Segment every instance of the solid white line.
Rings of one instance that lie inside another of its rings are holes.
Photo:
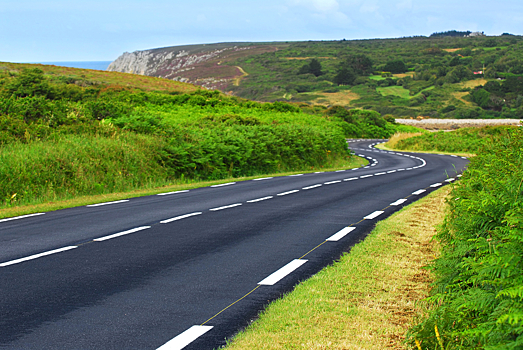
[[[438,187],[442,185],[442,183],[436,183],[429,186],[432,188]]]
[[[144,227],[140,227],[125,231],[110,235],[99,238],[93,239],[93,241],[98,241],[98,242],[107,240],[125,235],[137,232],[143,230],[148,229],[152,226],[142,226]]]
[[[290,191],[282,193],[277,194],[277,196],[282,196],[294,193],[299,192],[299,190],[293,190],[291,191]]]
[[[326,182],[323,184],[327,185],[331,184],[340,183],[341,181],[342,180],[338,180],[334,181]]]
[[[338,241],[344,237],[349,233],[356,229],[355,227],[345,227],[345,228],[341,230],[335,234],[330,237],[325,240],[327,241]]]
[[[235,182],[229,182],[231,183],[227,183],[215,185],[209,186],[212,188],[227,186],[232,185],[237,183]]]
[[[351,181],[356,180],[359,178],[357,177],[351,177],[353,178],[349,178],[342,180],[345,181]]]
[[[383,213],[385,212],[383,211],[376,211],[364,217],[364,219],[369,220],[371,220],[377,217]]]
[[[69,246],[61,248],[58,249],[45,252],[14,260],[6,262],[0,264],[0,267],[4,267],[6,266],[15,264],[30,260],[36,259],[45,256],[58,253],[76,248],[78,247],[76,246]]]
[[[203,212],[196,212],[188,214],[187,214],[175,217],[161,221],[159,222],[162,224],[164,224],[179,220],[190,217],[203,214],[201,213]]]
[[[361,179],[371,177],[374,175],[365,175],[363,176],[358,177]]]
[[[323,185],[321,184],[317,184],[315,185],[314,185],[302,188],[303,190],[307,190],[315,188],[320,187]]]
[[[393,171],[389,171],[386,173],[391,174],[389,173],[394,173],[398,170],[391,170]]]
[[[309,260],[301,259],[295,259],[275,272],[270,275],[258,283],[258,285],[273,285],[294,271],[302,265],[306,263]]]
[[[122,203],[130,201],[128,200],[118,200],[120,201],[116,201],[101,203],[89,205],[86,206],[88,207],[95,207],[107,205]]]
[[[14,217],[3,219],[0,220],[0,222],[5,222],[15,220],[31,217],[36,216],[43,215],[46,213],[36,213],[34,214],[30,214]]]
[[[213,328],[213,326],[207,326],[195,325],[188,329],[160,347],[156,350],[181,350],[195,340]]]
[[[397,206],[402,204],[408,200],[406,199],[398,199],[398,200],[390,204],[390,205]]]
[[[182,191],[177,191],[164,193],[156,194],[159,196],[169,195],[173,194],[184,193],[189,192],[189,190],[180,190]]]
[[[247,203],[253,203],[266,200],[271,199],[274,197],[272,196],[269,196],[265,197],[252,200],[247,201]]]
[[[419,190],[418,190],[412,193],[414,195],[418,195],[426,191],[425,189],[421,189]]]
[[[234,207],[240,206],[243,204],[241,203],[238,203],[230,205],[214,208],[208,210],[213,211],[217,211],[225,209],[233,208]]]
[[[381,172],[379,173],[373,174],[376,176],[387,174],[385,172]]]
[[[266,177],[264,178],[259,178],[253,179],[253,181],[257,181],[271,179],[274,177]]]

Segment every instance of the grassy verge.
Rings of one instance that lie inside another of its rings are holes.
[[[6,207],[0,207],[0,219],[4,218],[41,212],[45,212],[74,207],[103,202],[112,201],[150,195],[154,195],[159,193],[191,189],[235,181],[243,181],[266,176],[285,176],[298,173],[297,171],[294,172],[284,172],[246,177],[228,178],[211,181],[206,181],[186,180],[164,186],[158,187],[143,188],[131,191],[92,195],[81,196],[77,196],[73,198],[42,203],[29,203],[25,205]],[[321,168],[322,171],[331,171],[358,167],[369,163],[366,159],[355,156],[346,160],[344,159],[331,164],[332,168]],[[320,170],[320,169],[312,169],[305,171],[301,171],[301,173],[312,172]]]
[[[235,337],[228,346],[228,350],[245,349],[405,349],[403,342],[407,330],[425,311],[418,301],[428,296],[431,277],[424,267],[434,258],[438,250],[432,238],[443,219],[446,206],[445,200],[450,188],[445,187],[396,213],[386,220],[379,222],[375,230],[362,242],[355,246],[337,262],[296,287],[294,291],[269,306],[252,325]]]
[[[423,135],[423,133],[396,133],[390,138],[388,142],[379,144],[375,146],[377,148],[390,151],[416,152],[439,154],[450,154],[468,157],[476,156],[474,153],[466,152],[448,152],[429,150],[424,150],[414,149],[416,150],[402,149],[395,146],[403,140],[414,137]]]

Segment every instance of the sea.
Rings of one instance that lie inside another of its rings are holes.
[[[52,65],[65,67],[80,68],[84,69],[103,70],[105,71],[108,68],[109,64],[113,61],[69,61],[65,62],[34,62],[46,65]]]

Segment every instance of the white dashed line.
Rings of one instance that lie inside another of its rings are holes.
[[[225,206],[209,209],[211,211],[217,211],[231,208],[235,207],[240,206],[243,204],[241,203],[236,203],[234,204],[233,204]]]
[[[395,206],[401,205],[402,204],[408,200],[406,199],[402,198],[404,199],[399,199],[396,201],[390,204],[390,205]]]
[[[296,174],[292,175],[288,175],[292,177],[302,176],[305,174]]]
[[[97,241],[98,242],[107,240],[118,237],[130,234],[147,229],[148,229],[152,226],[142,226],[144,227],[140,227],[125,231],[110,235],[99,238],[93,239],[93,241]]]
[[[174,194],[185,193],[190,191],[188,190],[180,190],[182,191],[177,191],[164,193],[156,194],[159,196],[169,195]]]
[[[418,190],[412,193],[414,195],[418,195],[427,191],[425,189],[421,189],[419,190]]]
[[[391,174],[389,173],[394,173],[398,170],[391,170],[393,171],[389,171],[386,173]]]
[[[356,180],[359,178],[357,177],[351,177],[353,178],[349,178],[342,180],[345,181],[351,181]]]
[[[364,219],[369,220],[371,220],[377,217],[383,213],[385,212],[383,211],[376,211],[364,217]]]
[[[455,180],[455,178],[448,178],[450,179],[446,179],[445,182],[451,182]]]
[[[156,350],[180,350],[182,349],[207,332],[211,330],[214,326],[209,326],[195,325],[185,331],[160,347]]]
[[[236,184],[236,182],[229,182],[231,183],[227,183],[215,185],[210,186],[211,188],[215,188],[220,187],[232,185]]]
[[[192,213],[179,216],[168,219],[159,222],[162,224],[164,224],[179,220],[190,217],[200,215],[203,213],[201,212],[194,212],[196,213]]]
[[[118,200],[120,201],[116,201],[101,203],[89,205],[86,206],[88,207],[95,207],[107,205],[122,203],[130,201],[128,200]]]
[[[260,198],[247,201],[247,203],[253,203],[262,201],[266,200],[271,199],[274,197],[272,196],[268,196],[266,197]]]
[[[0,222],[5,222],[15,220],[31,217],[36,216],[43,215],[46,213],[36,213],[34,214],[30,214],[14,217],[3,219],[0,220]]]
[[[339,170],[334,172],[338,173],[340,172],[344,172],[347,170]]]
[[[258,283],[258,285],[273,285],[275,284],[288,275],[307,262],[309,260],[301,259],[295,259],[275,272],[270,275]]]
[[[369,175],[371,174],[367,175],[361,176],[359,178],[361,179],[371,177],[373,177],[373,175]]]
[[[252,180],[254,181],[258,181],[270,179],[273,179],[273,177],[267,177],[263,178],[258,178]]]
[[[277,194],[277,196],[282,196],[294,193],[299,192],[299,190],[291,190],[293,191],[289,191]]]
[[[326,182],[323,184],[327,185],[339,183],[341,182],[341,180],[337,180],[335,181]]]
[[[345,228],[341,230],[335,234],[330,237],[325,240],[327,241],[338,241],[344,237],[349,233],[356,229],[355,227],[345,227]]]
[[[65,247],[54,250],[49,251],[37,254],[22,258],[5,262],[0,264],[0,267],[3,267],[11,265],[16,264],[30,260],[36,259],[41,257],[50,255],[62,252],[76,248],[78,247],[76,246],[67,246],[69,247]]]
[[[387,174],[384,172],[379,172],[381,173],[377,173],[373,174],[376,176],[383,175]]]
[[[440,186],[443,184],[441,183],[437,183],[430,185],[431,188],[435,188]]]
[[[307,190],[320,187],[323,185],[321,184],[318,184],[314,185],[302,188],[303,190]]]

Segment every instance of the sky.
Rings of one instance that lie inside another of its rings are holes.
[[[428,36],[433,33],[450,30],[467,31],[482,31],[489,35],[500,35],[504,32],[523,36],[523,0],[430,0],[241,0],[102,0],[53,0],[0,0],[0,62],[114,61],[122,53],[170,46],[224,42],[255,42],[392,38],[421,35]]]

